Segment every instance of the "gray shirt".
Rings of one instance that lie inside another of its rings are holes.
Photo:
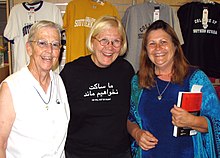
[[[178,18],[175,10],[168,5],[164,4],[157,4],[149,2],[145,2],[145,3],[135,5],[128,7],[122,19],[122,22],[125,28],[125,30],[127,34],[128,46],[128,50],[125,57],[132,65],[136,72],[139,68],[139,61],[143,35],[147,29],[149,25],[153,23],[154,22],[153,17],[155,9],[155,7],[160,9],[159,10],[159,20],[163,20],[172,26],[177,34],[181,44],[183,44],[183,39],[182,35]]]

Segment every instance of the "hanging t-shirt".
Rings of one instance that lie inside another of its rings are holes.
[[[136,71],[139,69],[140,52],[141,50],[143,35],[149,26],[151,24],[156,20],[163,20],[172,26],[176,32],[181,43],[182,45],[183,41],[183,40],[179,23],[175,10],[173,9],[169,6],[165,4],[158,4],[147,2],[128,7],[122,19],[123,24],[127,33],[128,45],[128,50],[125,57],[133,66]]]
[[[11,9],[8,21],[6,27],[4,31],[4,37],[11,41],[13,41],[12,48],[13,49],[12,54],[12,64],[13,70],[11,71],[15,72],[19,70],[28,63],[29,63],[29,57],[27,54],[25,45],[27,41],[28,36],[30,27],[36,22],[40,21],[41,20],[47,20],[52,21],[61,25],[63,24],[62,19],[61,13],[58,7],[51,3],[50,3],[42,1],[35,3],[31,4],[24,2],[16,5]]]
[[[180,7],[177,13],[179,19],[184,41],[183,49],[186,57],[191,64],[199,66],[206,74],[210,77],[220,78],[220,4],[216,3],[206,3],[208,4],[197,2],[192,2],[184,4]]]
[[[86,47],[86,39],[91,27],[94,23],[100,16],[107,15],[119,17],[119,14],[115,6],[108,2],[100,2],[102,3],[95,2],[91,0],[80,0],[76,1],[70,1],[66,7],[66,11],[63,18],[64,25],[63,26],[66,32],[66,62],[69,62],[79,57],[84,56],[90,54],[89,50]]]

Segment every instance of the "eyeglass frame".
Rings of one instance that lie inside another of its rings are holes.
[[[62,46],[60,42],[59,41],[47,42],[49,41],[38,39],[40,40],[32,40],[27,42],[35,42],[37,45],[38,46],[41,48],[48,48],[49,45],[53,46],[52,47],[52,49],[56,50],[60,50],[61,46]],[[58,44],[57,46],[55,45]]]
[[[122,46],[122,44],[123,40],[119,40],[118,39],[115,40],[113,41],[105,38],[101,39],[100,40],[93,36],[92,38],[97,40],[100,44],[102,46],[106,46],[110,44],[110,42],[112,46],[116,48],[120,48],[118,47]],[[118,42],[121,44],[119,46],[115,46],[114,44],[117,40],[119,41]],[[107,41],[107,43],[103,45],[101,42],[103,41]]]

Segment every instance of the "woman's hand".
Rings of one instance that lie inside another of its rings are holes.
[[[170,111],[172,114],[172,124],[179,127],[187,127],[191,128],[200,132],[207,132],[208,130],[208,124],[206,118],[202,116],[196,116],[188,112],[180,107],[177,107],[175,104],[174,106]]]
[[[190,127],[195,116],[189,113],[185,110],[181,108],[176,106],[175,104],[174,106],[171,110],[172,116],[172,124],[179,127]]]
[[[148,150],[154,148],[158,142],[158,139],[157,139],[148,131],[143,130],[139,128],[139,129],[136,130],[135,135],[135,139],[139,146],[144,150]]]
[[[147,131],[140,129],[140,127],[135,123],[128,120],[127,123],[127,127],[128,131],[130,134],[136,141],[140,147],[144,150],[148,150],[154,148],[158,142],[158,139],[153,136],[149,131]]]

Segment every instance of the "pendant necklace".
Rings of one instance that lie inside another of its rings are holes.
[[[156,80],[156,86],[158,93],[158,97],[157,95],[158,100],[161,100],[162,98],[163,93],[165,92],[168,87],[170,83],[170,81],[169,81],[162,92],[160,93],[157,82]]]
[[[46,102],[40,94],[38,90],[34,87],[36,91],[40,97],[43,102],[44,102],[46,110],[50,109],[49,108],[48,104],[50,103],[52,90],[52,80],[51,82],[50,91],[50,95],[48,101]]]

